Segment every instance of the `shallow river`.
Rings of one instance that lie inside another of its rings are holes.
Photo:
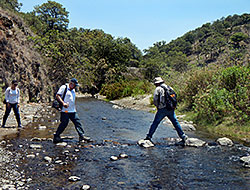
[[[95,142],[78,145],[78,138],[72,123],[68,126],[63,135],[75,137],[65,139],[69,146],[67,147],[61,147],[54,145],[50,140],[38,141],[31,141],[32,137],[47,138],[51,138],[58,125],[49,119],[39,123],[35,123],[23,130],[9,142],[14,145],[7,148],[11,151],[15,152],[18,162],[18,170],[24,174],[28,180],[27,185],[28,189],[39,189],[43,190],[48,189],[78,189],[84,184],[90,185],[92,189],[102,189],[106,190],[113,189],[187,189],[219,189],[217,190],[240,189],[245,190],[250,189],[250,169],[243,167],[239,160],[240,157],[250,154],[249,148],[238,144],[232,147],[211,146],[207,146],[199,148],[177,146],[171,141],[171,137],[177,138],[176,131],[170,126],[162,124],[158,127],[153,139],[156,145],[155,147],[147,149],[137,146],[137,140],[144,138],[155,115],[147,112],[124,109],[113,109],[112,104],[92,99],[86,99],[82,98],[77,100],[77,107],[78,113],[82,121],[86,134],[92,138]],[[189,136],[196,137],[209,142],[213,142],[217,139],[193,133],[188,133]],[[122,153],[126,153],[129,157],[113,161],[109,160],[111,156],[118,156]],[[39,144],[44,148],[36,150],[29,148],[30,144]],[[71,176],[76,176],[80,177],[80,181],[76,182],[71,182],[67,179]],[[51,157],[53,161],[49,163],[44,160],[45,155]],[[42,130],[37,129],[38,124],[47,126],[47,128]],[[36,158],[26,158],[30,154],[34,154]],[[59,115],[57,117],[51,120],[59,119]]]

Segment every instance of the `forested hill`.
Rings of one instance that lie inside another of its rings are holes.
[[[207,23],[196,29],[188,32],[184,35],[174,40],[167,44],[165,41],[155,43],[154,45],[145,51],[144,62],[144,66],[148,68],[148,78],[152,78],[157,75],[163,75],[172,71],[185,72],[191,68],[196,67],[204,67],[210,64],[215,64],[223,66],[238,65],[246,65],[250,63],[250,14],[244,14],[242,15],[235,15],[222,18],[211,23]],[[151,72],[153,67],[155,68],[155,72]]]

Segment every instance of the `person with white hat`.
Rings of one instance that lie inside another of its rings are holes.
[[[157,77],[154,79],[154,83],[156,87],[156,88],[154,92],[153,100],[154,104],[157,108],[157,112],[155,116],[154,120],[145,139],[146,140],[150,140],[152,143],[151,139],[158,126],[163,119],[163,118],[167,116],[170,121],[171,121],[177,132],[178,136],[182,139],[180,143],[181,144],[185,145],[185,142],[187,139],[188,138],[183,131],[176,117],[174,109],[168,107],[166,101],[165,95],[165,91],[164,89],[168,88],[172,88],[165,84],[163,79],[161,77]]]

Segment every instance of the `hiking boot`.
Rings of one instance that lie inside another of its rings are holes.
[[[183,142],[185,143],[187,141],[188,137],[187,135],[184,135],[182,139]]]
[[[62,140],[60,136],[58,136],[54,135],[53,142],[53,143],[57,144],[56,143],[62,142]]]
[[[6,126],[4,125],[2,125],[1,128],[6,128]]]
[[[185,146],[186,144],[186,142],[188,138],[187,134],[186,136],[185,134],[182,138],[182,140],[176,143],[176,145]]]
[[[93,141],[90,137],[84,136],[80,136],[79,138],[79,142],[84,141],[89,142],[93,142]]]
[[[147,136],[144,140],[148,140],[153,144],[154,144],[150,137]]]

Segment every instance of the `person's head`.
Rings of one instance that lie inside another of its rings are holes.
[[[13,80],[11,84],[11,86],[14,90],[16,88],[18,84],[17,80]]]
[[[164,80],[160,77],[156,77],[154,80],[154,85],[157,86],[162,85],[160,84],[164,83]]]
[[[70,80],[69,87],[71,89],[73,89],[77,86],[79,86],[79,84],[77,80],[78,79],[73,78]]]

